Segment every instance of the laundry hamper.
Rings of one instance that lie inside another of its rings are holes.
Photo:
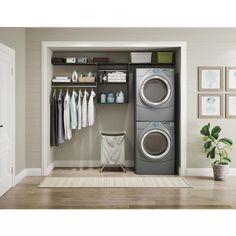
[[[100,172],[102,172],[105,167],[121,167],[124,172],[126,172],[125,165],[125,138],[126,132],[108,133],[100,131],[101,137],[101,156],[100,154],[101,167]]]

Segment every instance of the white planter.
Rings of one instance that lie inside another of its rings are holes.
[[[214,180],[219,181],[221,181],[226,180],[228,175],[229,169],[230,166],[228,165],[212,164],[213,172],[214,176]]]

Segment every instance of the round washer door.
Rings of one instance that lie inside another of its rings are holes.
[[[145,156],[151,159],[160,159],[166,156],[166,155],[170,150],[171,145],[171,141],[169,135],[165,132],[161,130],[157,129],[154,129],[147,132],[142,136],[141,140],[141,144],[140,146],[142,151]]]
[[[141,98],[144,103],[150,106],[157,107],[160,105],[164,104],[170,97],[171,93],[171,88],[170,84],[165,78],[158,76],[152,76],[150,77],[149,77],[143,81],[140,87],[139,93]]]

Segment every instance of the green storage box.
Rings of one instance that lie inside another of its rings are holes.
[[[174,62],[174,52],[157,52],[157,63],[173,64]]]

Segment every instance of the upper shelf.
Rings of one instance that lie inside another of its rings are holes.
[[[77,65],[84,66],[88,65],[86,66],[91,66],[95,65],[93,66],[99,65],[97,66],[102,65],[126,65],[126,67],[129,63],[114,62],[104,63],[89,62],[87,63],[64,63],[66,62],[62,63],[61,62],[59,63],[55,62],[51,64],[56,65],[67,65],[65,66],[69,65],[67,66],[72,65]]]
[[[90,62],[88,63],[52,63],[53,65],[58,66],[90,66],[115,66],[113,65],[122,66],[132,66],[136,67],[141,66],[174,66],[174,62],[173,64],[155,63],[130,63],[132,62],[126,63],[116,62],[104,63],[100,63]]]

